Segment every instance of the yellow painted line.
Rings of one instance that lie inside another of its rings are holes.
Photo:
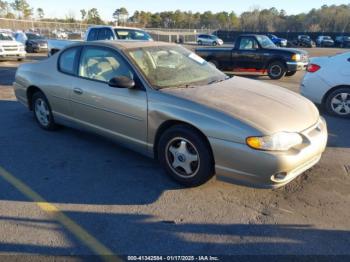
[[[90,234],[83,228],[63,213],[54,205],[49,203],[41,196],[20,180],[8,172],[0,166],[0,176],[24,195],[29,199],[36,203],[37,206],[42,210],[51,215],[78,239],[97,255],[101,257],[104,261],[123,261],[114,254],[111,250],[106,247]]]

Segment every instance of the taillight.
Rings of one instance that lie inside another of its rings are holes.
[[[321,67],[319,65],[315,64],[309,64],[307,68],[307,71],[311,73],[317,72]]]

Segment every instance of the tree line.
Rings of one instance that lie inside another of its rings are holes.
[[[302,13],[294,15],[288,15],[286,11],[273,8],[266,9],[252,8],[250,10],[238,15],[233,11],[224,11],[215,13],[210,11],[202,12],[180,11],[182,10],[158,12],[149,12],[138,10],[132,14],[124,7],[117,8],[113,13],[114,21],[103,21],[97,8],[93,8],[88,10],[84,9],[80,10],[80,16],[77,20],[74,13],[69,13],[62,19],[58,19],[46,18],[43,8],[32,9],[26,0],[22,0],[6,1],[0,0],[0,17],[10,18],[25,19],[35,18],[48,21],[73,22],[82,22],[90,24],[114,24],[143,27],[147,28],[192,29],[218,29],[255,32],[299,32],[303,31],[312,32],[350,32],[350,4],[334,5],[324,5],[319,8],[315,8],[306,13]]]

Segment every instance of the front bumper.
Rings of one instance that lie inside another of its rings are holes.
[[[307,66],[308,66],[309,62],[303,61],[305,62],[286,62],[288,71],[299,71],[306,70]]]
[[[33,46],[33,50],[36,52],[48,52],[48,46],[47,45],[45,46]]]
[[[11,60],[24,59],[26,56],[26,52],[24,51],[18,51],[14,52],[0,52],[0,60]]]
[[[321,42],[321,46],[324,47],[333,47],[334,46],[334,42]]]
[[[277,188],[285,185],[316,164],[320,159],[326,147],[328,136],[326,123],[322,117],[319,122],[301,133],[304,139],[303,144],[298,148],[292,149],[286,152],[282,152],[262,151],[251,149],[247,145],[211,138],[209,140],[212,146],[215,160],[215,166],[218,179],[226,182],[247,185],[260,188]],[[276,174],[283,174],[283,179],[276,178]]]

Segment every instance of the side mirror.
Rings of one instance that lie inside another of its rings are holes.
[[[130,89],[135,87],[135,83],[134,80],[130,79],[129,77],[123,76],[119,76],[111,79],[108,84],[109,84],[109,86],[117,88],[128,88]]]

